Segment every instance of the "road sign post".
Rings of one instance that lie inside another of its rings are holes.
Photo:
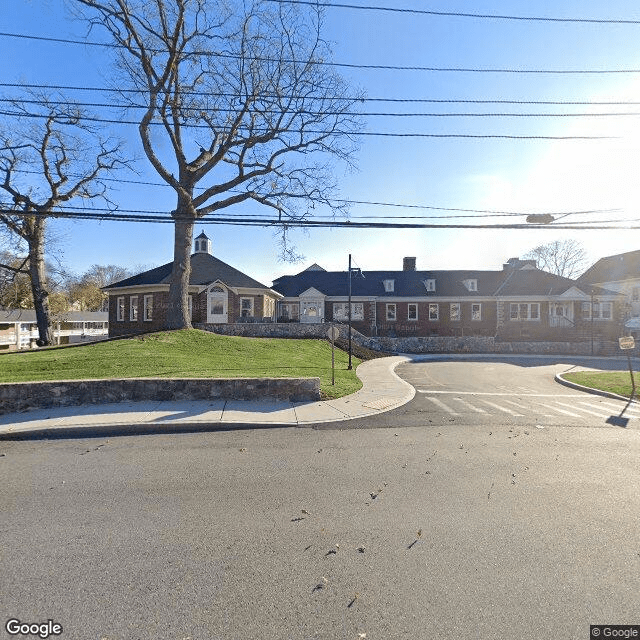
[[[328,331],[327,334],[331,342],[332,350],[332,386],[335,385],[335,341],[339,336],[340,333],[338,328],[334,326],[331,326]]]
[[[625,336],[619,338],[619,346],[621,350],[627,350],[628,363],[632,386],[632,390],[630,398],[633,399],[636,395],[636,390],[635,383],[631,361],[629,350],[634,349],[635,347],[635,341],[633,336]]]

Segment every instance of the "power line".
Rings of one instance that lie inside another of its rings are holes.
[[[520,140],[554,140],[558,141],[581,140],[593,140],[616,139],[616,136],[575,136],[527,135],[499,134],[471,134],[445,133],[441,134],[416,132],[406,133],[359,131],[348,131],[344,132],[337,130],[329,132],[318,130],[305,129],[305,133],[315,135],[327,135],[328,133],[338,135],[344,134],[349,136],[370,137],[413,138],[442,139],[497,139]],[[84,115],[79,118],[84,121],[114,124],[122,124],[139,126],[140,122],[134,121],[110,119]],[[48,117],[46,114],[40,114],[0,111],[0,115],[16,117],[38,118],[42,119]],[[184,129],[211,129],[210,125],[183,124]],[[263,135],[267,131],[257,130],[250,135]],[[150,125],[157,126],[164,126],[162,122],[151,122]],[[280,133],[288,133],[284,131]]]
[[[301,218],[297,219],[284,220],[267,218],[238,218],[205,216],[194,220],[197,224],[217,224],[241,226],[282,226],[302,228],[306,227],[390,229],[519,229],[590,230],[611,230],[640,229],[640,225],[628,225],[606,226],[602,224],[587,223],[583,225],[571,224],[549,224],[537,225],[508,223],[510,224],[483,224],[479,225],[465,224],[404,223],[390,222],[352,222],[348,220],[342,221],[320,221]],[[167,214],[128,214],[115,212],[99,214],[91,211],[86,212],[70,211],[57,211],[54,216],[39,212],[34,212],[29,215],[74,219],[127,222],[173,223],[179,219]],[[18,215],[15,211],[8,209],[0,209],[0,214],[7,215]],[[640,222],[638,219],[630,222]],[[192,220],[194,219],[190,217],[185,219]]]
[[[349,199],[337,199],[330,199],[330,202],[339,204],[375,206],[380,207],[452,212],[467,214],[482,214],[486,217],[518,216],[539,215],[565,216],[574,215],[590,215],[619,212],[619,208],[609,209],[589,209],[565,211],[512,211],[464,208],[442,207],[431,205],[394,203],[375,201],[365,201]],[[114,178],[102,177],[101,181],[171,188],[167,183],[150,181],[132,180],[121,178]],[[21,170],[15,172],[20,173],[41,175],[41,172],[30,170]],[[146,211],[135,210],[121,210],[128,212],[150,213]],[[68,174],[69,178],[81,178],[80,174]],[[197,190],[204,190],[208,187],[196,187]],[[230,193],[241,193],[236,190],[231,190]],[[68,210],[75,207],[68,206]],[[464,216],[450,216],[456,218]]]
[[[306,5],[317,7],[348,9],[400,13],[414,15],[423,15],[445,17],[466,18],[500,20],[542,22],[611,25],[640,25],[640,20],[630,19],[557,17],[543,16],[525,16],[461,12],[428,10],[407,8],[399,8],[383,6],[359,5],[340,3],[319,2],[308,0],[267,0],[281,4]]]
[[[558,100],[518,100],[496,99],[412,98],[370,97],[351,97],[339,96],[349,101],[357,101],[362,103],[371,102],[447,104],[493,104],[526,105],[571,106],[629,106],[640,105],[640,101],[580,101]],[[0,83],[0,87],[30,89],[95,92],[140,94],[139,90],[135,89],[100,87],[85,87],[65,85],[54,85],[15,83]],[[203,91],[195,91],[183,90],[183,95],[236,98],[237,94]],[[305,96],[265,94],[265,99],[283,98],[292,99],[301,98]],[[336,96],[328,99],[337,99]]]
[[[415,118],[421,117],[438,118],[463,118],[467,117],[480,118],[540,118],[601,117],[640,117],[640,112],[579,112],[561,113],[539,112],[354,112],[358,116],[375,117]],[[147,110],[147,106],[134,104],[134,105],[103,103],[94,103],[47,100],[47,105],[65,106],[76,106],[86,108],[130,109]],[[42,100],[14,98],[0,98],[0,103],[42,105]],[[297,110],[296,115],[325,116],[343,115],[338,111],[325,111],[321,112],[308,110]],[[232,108],[215,108],[207,107],[207,112],[216,113],[236,113]],[[258,113],[269,115],[281,114],[281,111],[260,108]]]
[[[369,70],[428,72],[447,72],[470,73],[499,74],[578,75],[639,74],[640,69],[528,69],[506,68],[456,67],[385,65],[345,63],[320,60],[308,60],[308,64],[341,68]],[[104,43],[29,35],[0,32],[0,37],[8,37],[68,44],[113,48],[123,48],[120,44]],[[237,54],[227,54],[204,51],[191,51],[190,56],[199,55],[230,59],[239,59],[244,58]],[[244,60],[251,61],[294,64],[301,61],[285,59],[246,56]]]

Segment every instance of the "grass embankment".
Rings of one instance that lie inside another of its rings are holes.
[[[591,388],[609,392],[628,397],[631,397],[632,387],[631,380],[629,372],[618,371],[614,372],[579,372],[563,374],[563,378],[569,381]],[[640,384],[640,379],[636,373],[633,374],[637,385]]]
[[[272,339],[229,337],[193,329],[189,330],[155,333],[129,339],[83,345],[78,347],[45,349],[35,352],[5,354],[0,357],[0,382],[18,382],[56,380],[153,377],[179,378],[184,377],[239,378],[272,377],[320,377],[322,395],[327,398],[340,397],[355,392],[362,386],[354,371],[360,360],[353,358],[353,370],[347,370],[348,355],[339,349],[335,350],[335,386],[331,386],[331,348],[328,342],[319,340]]]

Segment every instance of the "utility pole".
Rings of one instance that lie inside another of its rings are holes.
[[[351,287],[351,272],[352,270],[351,265],[352,257],[349,253],[348,268],[348,370],[352,370],[352,347],[351,324],[352,320],[351,305],[352,288]]]

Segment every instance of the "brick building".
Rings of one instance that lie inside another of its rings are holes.
[[[539,270],[533,260],[509,259],[501,271],[459,270],[417,270],[415,258],[405,258],[402,271],[351,271],[352,326],[364,335],[398,337],[427,336],[494,336],[506,340],[565,340],[584,339],[592,335],[610,338],[621,334],[621,295],[601,287],[582,287],[575,281]],[[315,264],[299,274],[277,278],[272,287],[283,296],[278,305],[278,322],[348,322],[349,272],[328,272]]]
[[[195,251],[191,257],[191,271],[189,283],[189,307],[192,323],[219,324],[275,320],[276,304],[281,295],[212,255],[211,242],[203,231],[195,240]],[[110,285],[104,289],[109,295],[109,336],[129,335],[164,330],[168,302],[169,284],[173,263],[168,263]]]

